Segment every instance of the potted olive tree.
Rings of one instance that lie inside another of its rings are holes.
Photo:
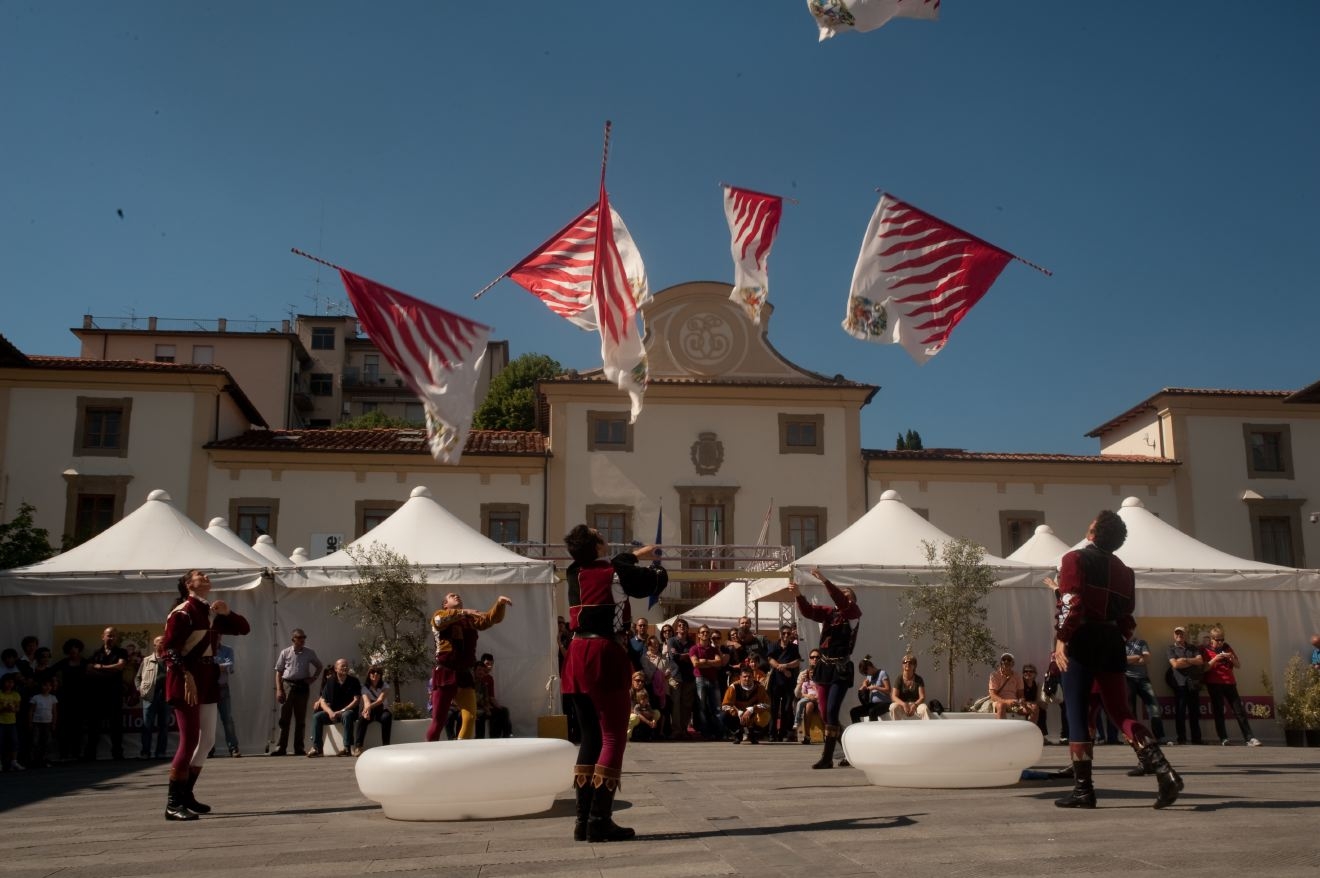
[[[1286,745],[1290,747],[1301,747],[1306,745],[1305,734],[1307,715],[1307,678],[1310,669],[1303,667],[1301,655],[1294,655],[1286,665],[1283,680],[1283,697],[1275,704],[1275,712],[1283,728]]]

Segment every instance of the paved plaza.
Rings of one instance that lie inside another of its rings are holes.
[[[396,873],[445,876],[723,876],[815,878],[872,875],[1064,876],[1078,874],[1162,875],[1212,872],[1217,875],[1316,875],[1320,870],[1320,749],[1288,749],[1268,740],[1266,748],[1171,747],[1167,753],[1186,777],[1187,789],[1174,808],[1153,811],[1154,779],[1125,776],[1134,761],[1127,747],[1096,747],[1097,811],[1062,811],[1051,802],[1070,787],[1065,781],[1025,781],[1009,788],[970,790],[894,790],[872,787],[856,770],[811,771],[820,748],[789,744],[661,743],[630,745],[616,819],[641,833],[635,842],[593,845],[571,841],[572,803],[567,788],[548,813],[522,818],[461,823],[391,822],[356,789],[352,758],[251,757],[211,759],[197,792],[216,812],[191,824],[164,822],[165,762],[99,762],[0,775],[0,810],[5,814],[0,876],[114,877],[331,876]],[[1040,768],[1065,765],[1066,747],[1045,747]]]

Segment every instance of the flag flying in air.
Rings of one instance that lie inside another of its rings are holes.
[[[428,441],[434,458],[445,463],[459,463],[474,413],[475,393],[490,328],[340,268],[347,295],[366,332],[408,387],[419,397],[425,409]]]
[[[845,31],[853,30],[864,32],[878,29],[896,17],[937,20],[939,15],[940,0],[807,0],[807,7],[817,23],[820,31],[819,41],[823,41]]]
[[[761,529],[759,533],[756,546],[764,546],[768,545],[769,535],[771,526],[773,507],[773,497],[771,499],[764,517]]]
[[[850,335],[866,341],[900,344],[919,365],[942,350],[955,326],[986,293],[1013,255],[989,244],[884,193],[872,217],[856,264],[843,327]]]
[[[782,213],[782,198],[724,185],[724,207],[731,235],[731,249],[734,262],[734,286],[730,299],[739,304],[755,324],[760,324],[762,309],[768,295],[767,260],[779,227]]]
[[[545,243],[508,272],[506,276],[545,302],[550,310],[587,331],[595,331],[597,327],[591,295],[598,209],[600,204],[593,204]],[[651,298],[644,265],[630,233],[618,212],[611,207],[610,214],[615,244],[636,308]]]
[[[648,365],[636,318],[638,310],[637,297],[618,246],[613,225],[613,212],[610,208],[602,174],[598,208],[599,228],[595,236],[590,278],[590,291],[596,326],[600,333],[604,376],[620,389],[627,392],[630,398],[630,423],[635,423],[642,410],[642,397],[648,381]]]

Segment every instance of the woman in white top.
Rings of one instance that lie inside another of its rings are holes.
[[[361,754],[368,726],[373,721],[380,723],[382,745],[390,745],[392,717],[389,707],[390,687],[383,677],[383,669],[379,666],[372,666],[368,672],[366,679],[362,684],[362,707],[356,728],[356,743],[351,752],[356,756]]]

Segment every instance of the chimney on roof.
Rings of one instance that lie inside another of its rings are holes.
[[[157,318],[154,316],[150,316],[148,319],[148,331],[155,331],[157,328]]]
[[[281,321],[281,332],[285,334],[289,334],[291,330],[290,324],[289,320],[286,319]]]
[[[89,330],[94,328],[92,315],[83,315],[83,322],[82,329]]]
[[[223,333],[227,331],[227,320],[224,318],[218,318],[218,332]]]

